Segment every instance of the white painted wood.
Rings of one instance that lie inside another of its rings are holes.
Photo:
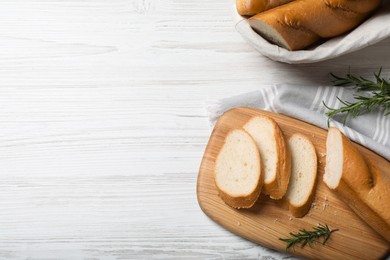
[[[195,188],[198,168],[211,130],[203,106],[205,100],[219,98],[260,88],[265,85],[286,82],[302,84],[325,84],[329,82],[329,72],[346,72],[351,65],[351,71],[368,74],[383,66],[384,71],[390,70],[390,39],[356,53],[334,60],[308,65],[288,65],[271,61],[261,56],[245,43],[232,26],[230,4],[223,0],[86,0],[82,1],[46,0],[4,0],[0,5],[0,259],[148,259],[153,258],[186,259],[277,259],[288,256],[270,251],[227,232],[208,219],[198,207]]]

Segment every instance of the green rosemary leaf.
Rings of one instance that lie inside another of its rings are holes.
[[[316,227],[313,227],[313,231],[311,231],[304,229],[299,229],[299,232],[295,233],[291,232],[288,234],[292,237],[288,238],[280,238],[278,239],[287,243],[286,248],[286,250],[290,248],[295,246],[296,244],[300,244],[301,249],[302,248],[309,244],[310,248],[320,237],[323,237],[323,241],[322,244],[325,245],[325,244],[328,240],[329,239],[332,232],[336,231],[339,229],[330,230],[328,226],[329,225],[324,225],[320,224]]]
[[[368,113],[376,109],[383,109],[385,113],[383,114],[386,116],[390,114],[390,81],[382,77],[381,78],[382,68],[380,68],[378,73],[374,73],[375,80],[367,79],[363,77],[358,77],[348,73],[344,78],[331,73],[331,75],[334,79],[333,82],[335,86],[353,86],[359,92],[365,92],[365,95],[358,94],[354,94],[355,102],[344,101],[337,97],[342,106],[338,108],[331,108],[323,102],[323,105],[329,110],[326,114],[328,117],[328,125],[331,118],[339,114],[344,114],[344,125],[350,117],[354,118],[364,113]]]

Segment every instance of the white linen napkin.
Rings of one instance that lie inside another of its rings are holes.
[[[255,32],[250,26],[246,18],[241,16],[237,13],[235,4],[233,4],[233,17],[236,30],[240,33],[243,38],[259,52],[263,55],[273,60],[288,63],[310,63],[335,58],[348,53],[356,51],[385,39],[390,36],[390,0],[383,0],[382,7],[371,17],[355,29],[348,33],[331,39],[323,43],[306,50],[294,51],[289,51],[270,43]]]
[[[322,86],[318,87],[312,86],[299,86],[284,84],[265,87],[263,87],[257,91],[218,100],[206,102],[206,107],[209,117],[210,122],[213,126],[218,118],[226,111],[235,107],[249,107],[261,109],[279,113],[307,122],[325,129],[327,128],[328,117],[324,114],[327,110],[323,103],[333,108],[339,107],[343,104],[335,97],[339,97],[341,100],[354,101],[353,95],[357,91],[349,87],[344,87]],[[390,115],[386,116],[384,110],[375,110],[371,112],[363,114],[355,118],[350,118],[344,126],[343,123],[343,116],[336,116],[329,124],[338,128],[350,139],[370,149],[390,161]]]

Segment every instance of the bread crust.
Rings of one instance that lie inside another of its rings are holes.
[[[297,218],[301,218],[305,216],[309,211],[311,208],[312,203],[315,197],[316,191],[315,193],[316,186],[315,184],[310,192],[310,194],[308,200],[303,204],[299,206],[296,206],[290,203],[289,204],[289,210],[293,216]]]
[[[292,2],[258,14],[248,20],[253,29],[269,41],[289,50],[298,50],[303,49],[313,44],[322,38],[328,38],[340,35],[356,27],[373,11],[380,5],[381,0],[297,0]]]
[[[272,182],[264,185],[265,193],[269,195],[273,199],[277,200],[282,199],[285,194],[287,190],[290,178],[291,172],[291,154],[285,139],[284,135],[281,130],[277,124],[274,120],[270,119],[273,122],[275,130],[275,135],[274,137],[276,141],[277,149],[278,153],[277,166],[277,174],[275,180]]]
[[[234,208],[240,209],[241,208],[249,208],[253,206],[257,200],[260,195],[263,184],[263,177],[261,171],[261,158],[258,149],[255,149],[256,153],[257,160],[259,164],[260,173],[258,181],[256,186],[254,190],[250,193],[246,195],[240,196],[234,196],[226,192],[225,192],[221,189],[220,188],[217,183],[215,183],[220,197],[226,204]],[[253,145],[257,147],[256,143],[250,134],[245,131],[246,130],[241,129],[238,131],[242,131],[246,133],[248,137],[252,140],[253,144]],[[232,132],[237,130],[232,130],[226,135],[225,139],[225,141],[228,136]],[[216,160],[218,161],[219,153]],[[223,146],[221,149],[222,150]]]
[[[342,139],[343,155],[342,175],[339,183],[334,190],[338,193],[343,201],[359,216],[370,226],[386,239],[390,243],[390,170],[386,173],[379,170],[371,162],[364,158],[354,145],[337,129],[332,127],[328,131],[338,131],[341,135]]]
[[[254,191],[247,196],[240,196],[236,197],[226,193],[221,190],[220,190],[217,185],[217,189],[219,193],[219,195],[226,204],[232,207],[237,209],[244,208],[250,208],[255,204],[261,193],[262,181],[259,181]]]
[[[259,13],[276,7],[295,0],[236,0],[236,7],[239,14],[245,16],[251,16]]]

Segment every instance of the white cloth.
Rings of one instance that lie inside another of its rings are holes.
[[[247,42],[263,55],[273,60],[288,63],[310,63],[330,59],[352,52],[356,51],[368,46],[376,43],[390,36],[390,7],[389,0],[385,0],[382,7],[371,17],[355,29],[349,33],[329,40],[308,50],[290,51],[270,43],[264,39],[254,31],[252,29],[246,19],[237,13],[235,4],[233,8],[235,28]]]
[[[226,111],[235,107],[251,107],[275,112],[299,119],[325,129],[327,128],[328,117],[324,114],[327,110],[323,103],[333,108],[338,107],[342,105],[336,97],[345,100],[354,101],[353,95],[357,91],[348,87],[344,87],[322,86],[318,87],[312,86],[300,86],[283,84],[273,86],[263,87],[258,91],[248,93],[219,100],[206,102],[206,108],[212,126],[220,116]],[[385,116],[383,110],[375,110],[371,112],[363,114],[355,118],[349,118],[345,126],[343,124],[343,116],[335,116],[330,125],[336,126],[350,139],[374,151],[388,160],[390,160],[390,115]]]

